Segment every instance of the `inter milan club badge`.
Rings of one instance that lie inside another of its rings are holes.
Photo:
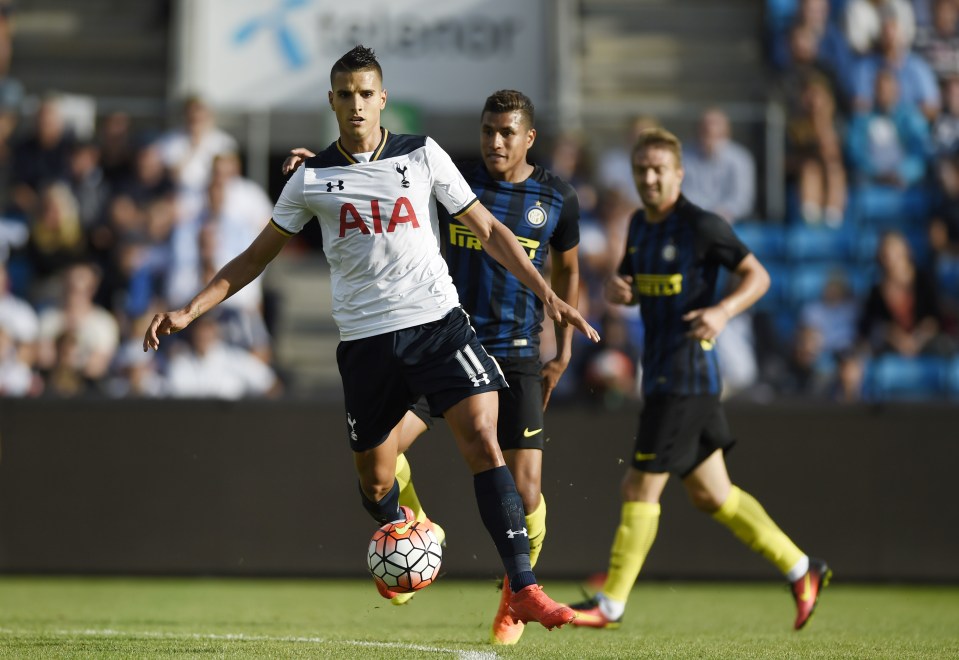
[[[526,220],[532,227],[539,227],[546,223],[547,215],[545,211],[542,207],[541,202],[537,201],[535,205],[527,209],[525,214]]]
[[[662,257],[664,261],[668,262],[672,262],[676,259],[677,253],[677,249],[674,243],[670,241],[670,242],[665,245],[662,250]]]

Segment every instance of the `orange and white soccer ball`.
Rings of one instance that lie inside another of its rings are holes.
[[[393,592],[404,593],[419,590],[429,585],[437,578],[442,560],[442,549],[428,522],[409,522],[389,523],[380,527],[374,534],[368,547],[368,566],[374,580]]]

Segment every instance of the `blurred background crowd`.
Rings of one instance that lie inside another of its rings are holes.
[[[763,216],[765,156],[738,139],[724,105],[704,106],[684,141],[685,192],[690,200],[722,215],[770,271],[773,288],[753,310],[734,319],[718,340],[728,397],[762,402],[789,397],[841,402],[959,398],[959,0],[765,0],[763,28],[754,37],[763,44],[769,98],[783,113],[782,217]],[[222,127],[201,96],[178,100],[174,120],[143,126],[122,109],[93,113],[91,130],[80,131],[73,97],[48,89],[30,89],[18,79],[13,34],[19,3],[0,3],[0,395],[19,397],[261,397],[301,395],[296,366],[277,357],[276,339],[288,310],[282,290],[267,275],[200,320],[158,354],[142,352],[143,331],[155,312],[180,306],[265,226],[282,180],[275,171],[266,187],[247,177],[241,138]],[[582,310],[602,329],[601,345],[577,344],[573,361],[555,396],[613,408],[639,397],[643,327],[637,310],[608,305],[602,298],[602,281],[619,266],[628,220],[639,204],[629,165],[629,149],[637,130],[670,122],[638,107],[618,141],[608,148],[575,131],[542,131],[535,158],[577,188],[581,207]],[[318,241],[308,233],[290,246],[291,258],[316,257]],[[545,328],[544,357],[552,355],[551,328]],[[304,146],[322,147],[316,139],[303,139]]]

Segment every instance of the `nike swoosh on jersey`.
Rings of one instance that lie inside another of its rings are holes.
[[[531,431],[528,427],[526,428],[525,428],[523,433],[524,437],[528,438],[534,436],[542,431],[542,428],[536,429]]]
[[[636,452],[634,457],[636,461],[647,461],[652,460],[657,457],[655,453],[650,453]]]

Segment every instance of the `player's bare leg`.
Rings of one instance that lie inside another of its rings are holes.
[[[757,500],[731,483],[721,451],[717,450],[684,479],[684,485],[694,505],[728,528],[745,544],[775,565],[791,584],[796,607],[795,629],[801,629],[811,617],[818,601],[819,592],[829,583],[832,572],[823,560],[810,557],[801,551],[776,524]]]
[[[503,561],[512,594],[510,602],[510,614],[521,622],[537,621],[549,629],[564,625],[576,617],[574,612],[550,599],[538,585],[530,564],[528,536],[522,499],[517,491],[513,477],[506,465],[497,441],[496,428],[498,409],[498,395],[493,391],[465,398],[444,413],[456,439],[458,445],[474,476],[474,486],[481,517]]]

